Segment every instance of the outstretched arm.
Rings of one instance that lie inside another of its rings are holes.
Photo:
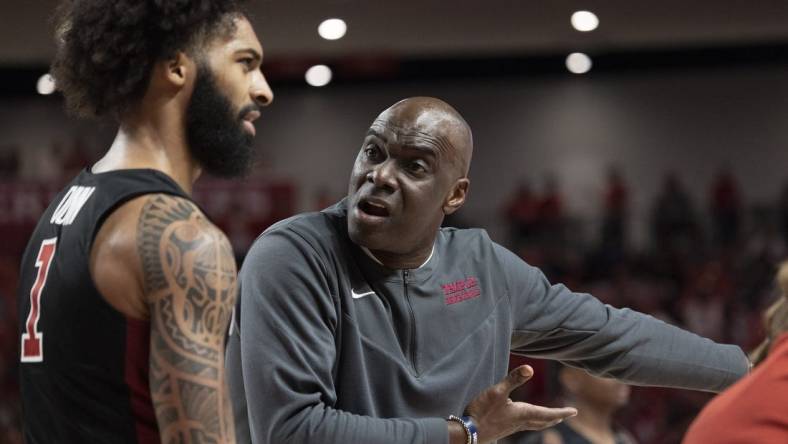
[[[142,267],[145,298],[150,312],[151,333],[150,348],[150,390],[163,443],[235,443],[232,415],[224,380],[224,338],[236,296],[236,266],[230,245],[223,233],[210,223],[194,204],[182,198],[164,195],[153,195],[146,198],[137,223],[137,247]]]
[[[593,374],[615,378],[634,385],[660,386],[719,392],[746,374],[750,363],[740,348],[733,345],[719,344],[646,315],[626,308],[620,309],[605,305],[590,295],[572,292],[564,286],[551,284],[540,270],[530,266],[502,247],[496,247],[510,277],[514,323],[512,346],[514,352],[534,357],[559,360],[565,364],[586,369]]]

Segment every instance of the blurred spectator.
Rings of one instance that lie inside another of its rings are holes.
[[[73,139],[70,147],[62,149],[60,154],[62,158],[62,167],[61,174],[63,178],[70,178],[76,175],[83,169],[90,165],[94,157],[91,149],[84,137],[76,135]]]
[[[684,188],[679,179],[674,173],[669,173],[665,178],[662,190],[658,196],[653,209],[652,218],[652,223],[655,245],[660,249],[665,249],[670,252],[685,252],[694,248],[699,242],[700,233],[695,211],[689,195]]]
[[[34,182],[57,182],[61,177],[61,160],[60,155],[61,151],[58,142],[54,142],[49,146],[45,145],[29,149],[22,148],[19,153],[20,157],[19,177],[27,181]]]
[[[564,205],[562,196],[560,194],[557,178],[554,174],[548,173],[545,178],[542,193],[538,201],[537,210],[537,222],[538,232],[547,245],[554,246],[563,240]]]
[[[237,201],[233,201],[230,205],[230,210],[227,217],[222,217],[218,223],[221,226],[232,246],[235,257],[238,264],[242,263],[247,250],[262,229],[260,225],[254,225],[255,219],[250,216],[247,208]]]
[[[0,147],[0,179],[14,179],[18,176],[20,164],[19,157],[19,148],[15,145],[9,144]]]
[[[613,379],[595,377],[582,370],[569,367],[561,367],[558,371],[559,385],[563,394],[563,402],[559,404],[578,408],[578,415],[540,433],[517,434],[503,440],[502,444],[595,444],[599,443],[632,444],[636,442],[630,433],[615,425],[613,420],[614,414],[628,403],[630,394],[630,387]]]
[[[603,192],[602,222],[601,226],[600,241],[598,247],[593,254],[593,272],[597,274],[610,272],[625,261],[628,218],[628,197],[629,193],[622,175],[616,166],[609,167],[605,188]]]
[[[712,217],[714,233],[714,239],[722,246],[730,246],[738,239],[740,227],[740,216],[741,208],[740,193],[737,184],[733,175],[729,169],[726,168],[719,171],[715,178],[710,191],[710,209]]]
[[[728,273],[721,262],[715,260],[703,264],[698,271],[692,274],[679,305],[684,326],[694,332],[719,342],[724,342],[725,303],[732,298],[733,286]]]
[[[17,327],[16,299],[14,293],[17,283],[16,275],[18,267],[17,258],[0,257],[0,394],[0,442],[9,444],[22,443],[21,427],[21,412],[16,373],[19,341]]]
[[[608,173],[607,182],[604,192],[604,211],[602,225],[602,245],[605,249],[617,252],[623,252],[626,240],[626,231],[628,211],[628,197],[629,193],[622,175],[617,167],[611,167]]]
[[[509,242],[512,247],[516,249],[528,244],[537,234],[538,206],[539,204],[529,185],[526,181],[522,181],[519,185],[514,195],[506,204],[504,210],[504,214],[509,227]]]

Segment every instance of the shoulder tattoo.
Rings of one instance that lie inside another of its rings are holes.
[[[224,337],[236,297],[236,266],[231,246],[224,235],[210,223],[194,204],[180,197],[157,194],[147,198],[137,223],[137,246],[142,265],[144,287],[151,316],[150,388],[162,436],[177,442],[221,442],[232,426],[225,401],[223,358]]]

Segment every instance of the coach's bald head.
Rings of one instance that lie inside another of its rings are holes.
[[[457,110],[447,103],[439,99],[431,97],[414,97],[401,100],[382,112],[375,122],[400,122],[412,124],[414,129],[434,137],[445,143],[448,149],[445,154],[457,169],[456,173],[463,177],[467,176],[469,170],[473,149],[472,131],[467,123]]]

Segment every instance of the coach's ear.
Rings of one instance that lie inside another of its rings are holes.
[[[469,179],[466,176],[457,180],[453,186],[452,189],[444,201],[443,210],[444,214],[448,215],[452,214],[462,207],[465,201],[470,183]]]

